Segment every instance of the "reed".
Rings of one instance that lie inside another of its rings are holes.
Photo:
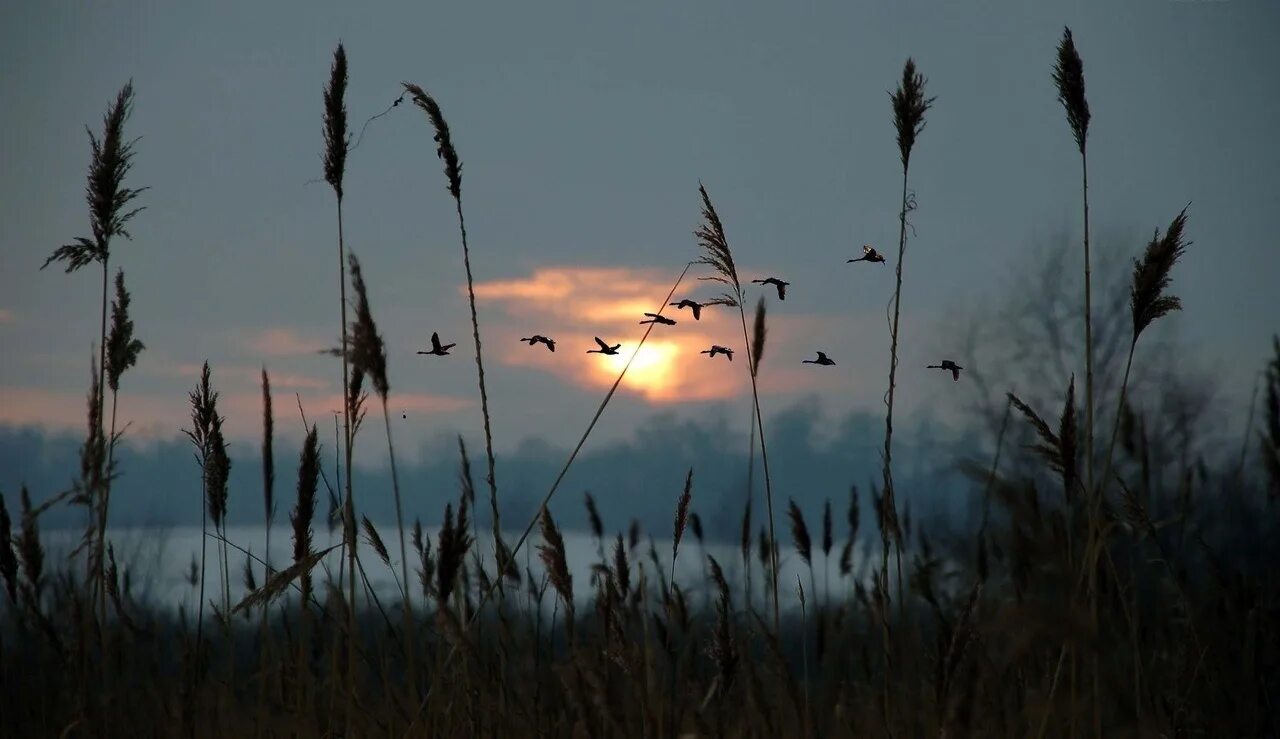
[[[77,238],[55,250],[41,266],[42,270],[54,263],[61,263],[68,274],[96,262],[102,266],[101,305],[97,385],[100,389],[107,384],[108,358],[108,338],[107,327],[109,266],[112,242],[118,237],[132,238],[126,226],[143,207],[133,207],[133,203],[147,188],[128,188],[123,183],[132,167],[136,140],[127,140],[124,135],[124,126],[132,109],[134,93],[131,79],[119,92],[103,117],[100,138],[86,127],[91,151],[85,193],[89,212],[90,236]],[[97,543],[92,549],[90,576],[98,595],[100,622],[105,619],[105,593],[101,591],[104,575],[102,554],[104,537],[105,500],[109,494],[110,472],[101,472],[96,475],[100,488],[87,491],[91,509],[98,509],[99,529],[96,533]],[[101,427],[105,418],[104,395],[99,393],[96,417]],[[98,437],[106,438],[106,428],[99,428]]]
[[[704,186],[699,182],[702,223],[693,233],[704,253],[695,263],[711,268],[712,275],[700,278],[721,284],[726,291],[714,302],[739,309],[744,344],[747,350],[754,409],[766,487],[766,502],[770,539],[775,541],[772,486],[756,377],[758,364],[753,354],[752,342],[748,335],[744,308],[745,296],[723,225]],[[781,628],[776,555],[771,560],[774,626],[775,631]],[[763,327],[760,340],[763,347]],[[761,311],[761,327],[764,319]]]
[[[329,80],[323,93],[323,163],[324,179],[334,191],[337,217],[341,345],[338,352],[342,361],[343,415],[343,456],[346,462],[343,483],[343,545],[346,551],[348,584],[347,605],[348,650],[347,661],[349,672],[353,672],[356,659],[354,634],[356,630],[356,518],[352,480],[352,456],[356,421],[352,416],[358,391],[354,392],[348,358],[350,347],[347,327],[346,262],[343,220],[343,208],[345,165],[352,139],[348,130],[345,96],[348,79],[347,58],[343,44],[339,43],[333,54]],[[354,674],[348,674],[346,716],[348,732],[353,720],[355,683]]]
[[[1057,50],[1057,59],[1052,76],[1081,158],[1082,179],[1084,269],[1084,301],[1086,380],[1086,466],[1087,474],[1086,489],[1092,491],[1094,487],[1093,438],[1094,431],[1092,314],[1090,240],[1088,194],[1087,144],[1088,127],[1091,115],[1085,94],[1083,65],[1069,28],[1064,28],[1063,36]]]
[[[404,90],[411,98],[414,104],[425,112],[435,132],[434,140],[437,144],[437,155],[443,162],[449,191],[454,200],[462,246],[475,353],[475,359],[483,419],[488,469],[486,480],[489,488],[493,530],[495,538],[500,538],[500,519],[497,501],[497,488],[491,424],[482,353],[469,248],[461,198],[461,162],[452,141],[451,132],[438,103],[423,88],[411,83],[403,83]]]

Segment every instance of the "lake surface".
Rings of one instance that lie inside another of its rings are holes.
[[[136,597],[155,606],[194,608],[198,597],[198,581],[193,588],[191,577],[193,562],[198,573],[202,539],[199,527],[115,528],[109,535],[122,573],[128,570]],[[738,545],[702,544],[686,532],[676,561],[675,580],[688,594],[695,595],[707,588],[705,569],[706,555],[714,556],[724,570],[739,608],[743,590],[743,568]],[[394,525],[382,524],[377,528],[389,551],[393,570],[385,565],[361,533],[358,549],[365,573],[378,597],[393,600],[399,588],[399,540]],[[238,601],[245,593],[244,572],[247,555],[236,546],[263,560],[266,549],[266,526],[229,526],[225,538],[235,546],[227,546],[232,601]],[[589,534],[565,531],[563,535],[577,602],[586,603],[592,599],[591,566],[601,561],[597,541]],[[797,604],[797,582],[802,582],[807,596],[811,590],[809,570],[792,547],[779,548],[780,587],[783,603]],[[218,600],[221,592],[220,542],[211,536],[206,539],[208,562],[205,575],[205,598]],[[41,533],[51,563],[58,561],[78,543],[82,531],[54,530]],[[273,526],[269,561],[278,569],[292,563],[292,530],[286,526]],[[539,580],[545,575],[536,549],[543,541],[535,528],[516,557],[523,575],[529,571]],[[650,584],[655,578],[648,539],[643,539],[628,555],[633,586],[639,579],[638,568],[642,564]],[[833,597],[843,599],[853,587],[851,579],[838,576],[839,544],[831,553],[830,582]],[[314,551],[341,543],[341,529],[330,532],[323,527],[313,530]],[[422,592],[417,575],[418,561],[406,530],[412,596],[418,604]],[[494,570],[494,549],[491,534],[480,533],[478,549],[488,573]],[[653,541],[666,579],[671,577],[671,540]],[[333,550],[312,573],[315,580],[324,580],[326,567],[337,575],[341,550]],[[757,607],[761,606],[763,576],[753,548],[752,587]],[[820,551],[814,552],[816,586],[820,593],[824,587],[824,559]],[[264,566],[255,558],[251,562],[257,585],[264,583]],[[867,547],[855,547],[855,563],[865,563]],[[521,532],[505,532],[507,546],[514,546]],[[434,551],[439,529],[423,529],[424,536],[431,536]],[[605,540],[604,550],[611,563],[614,540]],[[858,564],[854,572],[863,577],[869,569]],[[550,608],[550,590],[543,603]],[[471,588],[478,587],[473,575]]]

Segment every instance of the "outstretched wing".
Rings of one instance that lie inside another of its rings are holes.
[[[602,350],[607,350],[611,348],[602,340],[598,337],[593,337],[595,341]]]
[[[441,349],[441,343],[437,332],[433,332],[431,338],[431,342],[433,350],[438,351]]]

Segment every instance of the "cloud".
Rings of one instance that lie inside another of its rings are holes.
[[[15,426],[34,426],[56,431],[83,433],[86,427],[87,397],[84,392],[70,392],[20,386],[0,386],[0,424]],[[119,429],[128,424],[128,439],[138,441],[168,440],[190,425],[190,409],[184,398],[133,393],[121,395]],[[261,433],[262,401],[260,389],[247,388],[236,382],[221,382],[215,368],[212,385],[220,392],[219,411],[226,419],[224,427],[229,437],[239,439],[258,439]],[[292,436],[301,434],[302,425],[297,415],[297,404],[299,396],[309,422],[324,424],[331,409],[342,409],[340,395],[336,393],[295,392],[281,389],[273,379],[273,403],[277,433]],[[469,406],[471,401],[453,397],[424,394],[398,393],[391,396],[391,413],[396,414],[430,416],[455,412]]]
[[[639,322],[670,290],[674,274],[654,269],[615,267],[608,268],[563,266],[537,269],[529,277],[477,283],[477,300],[501,306],[518,325],[497,328],[499,359],[508,365],[537,368],[577,385],[599,388],[610,387],[634,352],[645,329]],[[734,310],[720,307],[705,308],[700,321],[694,321],[690,313],[667,307],[663,314],[679,321],[676,327],[656,326],[630,367],[621,387],[657,404],[726,399],[745,392],[748,387],[740,324]],[[556,340],[557,352],[551,353],[541,346],[527,347],[517,339],[539,332]],[[618,356],[585,355],[597,336],[611,344],[622,343]],[[716,343],[739,350],[732,364],[720,356],[713,360],[699,353]],[[672,300],[693,295],[703,284],[688,276]]]
[[[289,328],[277,327],[257,331],[244,339],[242,343],[245,349],[255,355],[266,357],[284,357],[312,355],[336,342],[327,342],[306,338]]]
[[[11,310],[0,308],[0,325],[12,324],[16,322],[15,314]]]

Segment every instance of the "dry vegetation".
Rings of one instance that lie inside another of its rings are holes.
[[[328,482],[316,426],[308,426],[289,512],[293,559],[276,570],[224,535],[229,458],[209,365],[191,395],[190,437],[200,467],[206,549],[190,583],[201,588],[196,613],[143,601],[109,540],[108,515],[121,376],[139,356],[122,272],[107,332],[108,260],[142,190],[124,187],[134,147],[123,131],[134,90],[123,88],[94,137],[87,188],[92,234],[54,252],[70,271],[97,263],[103,270],[102,349],[92,365],[86,438],[74,488],[35,503],[26,489],[0,500],[0,735],[11,736],[1266,736],[1280,732],[1276,498],[1280,498],[1280,341],[1264,376],[1259,431],[1248,428],[1240,458],[1152,463],[1160,420],[1126,400],[1129,369],[1144,358],[1138,339],[1151,324],[1181,305],[1167,290],[1186,241],[1187,210],[1154,236],[1132,268],[1130,352],[1114,408],[1093,390],[1095,365],[1088,355],[1083,410],[1072,378],[1054,417],[1010,394],[991,459],[974,467],[974,506],[984,512],[977,530],[916,522],[900,511],[892,474],[892,428],[903,265],[915,196],[908,190],[908,165],[933,100],[910,59],[890,100],[902,167],[900,235],[890,338],[882,485],[866,496],[875,533],[859,532],[863,502],[855,488],[839,524],[829,501],[813,530],[793,501],[786,509],[791,548],[808,568],[808,582],[779,583],[773,500],[757,376],[764,352],[767,313],[761,300],[749,337],[745,300],[723,221],[702,187],[701,255],[684,268],[662,307],[695,264],[726,289],[718,302],[739,308],[752,383],[752,446],[762,453],[767,520],[754,537],[752,484],[744,490],[740,563],[723,563],[685,540],[689,529],[701,544],[696,466],[670,495],[673,517],[670,557],[634,526],[612,538],[589,496],[586,503],[598,554],[589,582],[574,581],[551,504],[558,478],[514,545],[503,540],[478,324],[472,299],[473,336],[484,427],[493,537],[480,538],[470,463],[460,444],[460,489],[444,508],[436,538],[402,519],[399,488],[359,492],[395,496],[397,520],[389,539],[358,511],[348,462],[365,418],[368,383],[382,404],[388,455],[395,476],[386,355],[358,261],[345,248],[342,220],[343,176],[350,141],[344,104],[347,57],[339,46],[324,97],[324,174],[336,197],[341,316],[344,429],[337,453],[346,473]],[[472,280],[461,202],[461,162],[439,104],[421,87],[406,83],[406,92],[427,115],[457,212],[469,288]],[[1052,76],[1083,159],[1089,120],[1082,64],[1067,31]],[[65,563],[47,563],[38,526],[41,512],[63,503],[87,507],[84,541]],[[263,371],[263,504],[268,528],[276,510],[272,397]],[[323,495],[341,512],[342,544],[317,550],[311,530]],[[370,567],[386,567],[397,582],[396,604],[380,600],[366,576]],[[676,584],[675,563],[689,557],[703,558],[704,582]],[[564,467],[567,471],[618,387],[614,383]],[[540,569],[518,566],[535,526]],[[231,600],[232,558],[250,593],[239,604]],[[1085,307],[1091,304],[1087,200],[1084,233]],[[1040,467],[1024,475],[1004,460],[1029,457]],[[361,535],[379,561],[363,561],[355,545]],[[1035,435],[1030,448],[1010,442],[1026,429]],[[1083,325],[1066,327],[1092,336],[1090,308]],[[203,592],[207,567],[218,590]]]

